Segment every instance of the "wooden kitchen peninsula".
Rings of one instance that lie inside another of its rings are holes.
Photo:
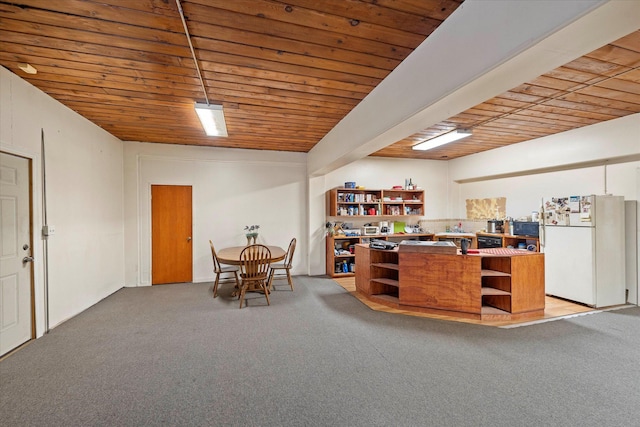
[[[432,250],[419,245],[401,245],[393,250],[370,249],[367,244],[357,244],[356,249],[356,291],[373,301],[401,310],[429,313],[484,320],[514,320],[543,315],[545,303],[544,268],[544,254],[514,249],[499,248],[478,250],[464,256],[455,247],[453,253],[427,253]]]

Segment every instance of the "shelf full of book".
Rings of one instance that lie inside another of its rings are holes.
[[[425,214],[424,197],[424,190],[380,189],[367,189],[335,188],[327,191],[328,203],[328,216],[354,216],[358,217],[381,216],[421,216]]]

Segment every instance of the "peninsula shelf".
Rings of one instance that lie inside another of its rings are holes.
[[[355,249],[356,261],[356,290],[370,300],[402,310],[488,320],[513,320],[542,315],[545,307],[544,274],[544,254],[535,252],[501,248],[480,250],[476,253],[463,255],[459,250],[453,253],[424,253],[427,244],[401,245],[393,250],[372,249],[366,244],[356,244]]]

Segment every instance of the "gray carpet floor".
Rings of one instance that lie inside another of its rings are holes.
[[[383,313],[370,310],[333,281],[325,278],[296,276],[294,293],[284,284],[277,286],[268,308],[263,296],[250,293],[248,307],[239,310],[228,283],[221,286],[219,299],[212,299],[212,284],[182,284],[122,289],[0,362],[0,425],[5,426],[148,426],[159,425],[184,426],[225,425],[280,426],[640,426],[640,307],[628,308],[511,329],[504,329]]]

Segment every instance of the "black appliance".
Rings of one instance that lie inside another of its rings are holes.
[[[537,222],[513,221],[513,234],[519,236],[524,236],[539,237],[539,223]]]
[[[374,249],[391,250],[397,247],[398,243],[389,241],[379,240],[375,239],[377,240],[371,240],[369,246],[370,248]]]
[[[485,236],[479,235],[481,236],[477,236],[477,246],[479,249],[488,248],[498,248],[502,247],[502,238],[495,236]]]
[[[489,220],[487,223],[487,232],[492,233],[502,233],[503,229],[504,221],[500,220]]]

